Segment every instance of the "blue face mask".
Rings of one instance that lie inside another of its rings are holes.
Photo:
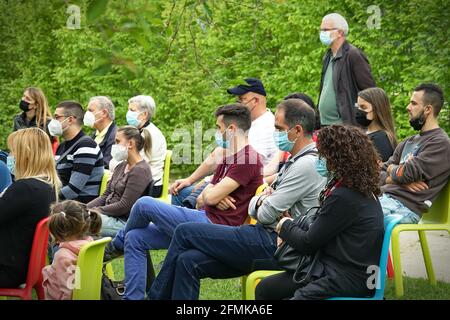
[[[274,131],[273,135],[275,143],[276,146],[282,151],[290,152],[293,148],[295,141],[290,141],[288,137],[288,134],[290,130],[288,131]]]
[[[135,111],[128,110],[127,114],[126,115],[126,119],[128,124],[135,127],[138,127],[140,123],[138,119],[139,114],[140,114],[139,112]]]
[[[220,131],[217,131],[215,135],[215,141],[218,147],[220,147],[225,149],[229,149],[230,147],[230,141],[228,141],[224,140],[222,134],[221,135]]]
[[[316,170],[320,176],[327,177],[329,176],[329,173],[326,164],[326,160],[324,159],[318,158],[315,163]]]
[[[7,158],[7,166],[10,172],[10,173],[14,175],[15,173],[15,157],[10,155]]]
[[[320,34],[320,40],[322,43],[323,44],[327,46],[331,45],[332,42],[331,33],[330,31],[321,31]]]

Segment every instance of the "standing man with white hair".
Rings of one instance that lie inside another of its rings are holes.
[[[95,128],[96,130],[92,137],[98,145],[103,155],[104,167],[109,170],[109,163],[112,159],[111,152],[112,145],[115,143],[115,139],[117,128],[116,124],[114,123],[115,117],[115,108],[111,99],[105,96],[96,96],[89,99],[88,107],[83,119],[84,125]]]
[[[154,100],[151,96],[139,95],[129,99],[128,102],[129,105],[126,117],[128,124],[137,127],[141,132],[145,130],[151,135],[151,146],[150,150],[142,150],[141,155],[150,166],[151,171],[154,182],[151,197],[160,197],[162,191],[163,175],[165,159],[167,148],[166,140],[162,132],[151,122],[156,110],[156,105]]]
[[[324,57],[321,78],[318,108],[320,115],[320,121],[322,126],[340,123],[357,124],[355,117],[356,109],[354,106],[357,100],[357,93],[367,88],[376,86],[371,73],[371,69],[368,60],[362,51],[349,43],[346,39],[349,30],[347,22],[344,17],[336,13],[332,13],[325,16],[322,20],[320,31],[320,41],[329,48]]]

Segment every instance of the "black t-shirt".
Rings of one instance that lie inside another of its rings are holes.
[[[383,162],[386,162],[392,155],[394,151],[394,149],[385,131],[381,130],[380,130],[368,134],[369,138],[371,139]]]
[[[7,273],[9,277],[0,277],[2,279],[6,278],[12,283],[9,285],[19,285],[25,282],[27,273],[28,265],[35,229],[38,222],[49,215],[50,208],[50,204],[55,201],[55,193],[50,185],[40,180],[33,178],[17,180],[8,188],[0,199],[0,269],[3,273]]]

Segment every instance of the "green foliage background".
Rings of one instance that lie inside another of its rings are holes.
[[[154,97],[157,104],[157,112],[153,122],[165,133],[170,149],[179,141],[171,138],[175,127],[184,127],[194,132],[194,121],[203,121],[203,129],[213,127],[215,119],[212,115],[217,106],[232,101],[225,89],[250,76],[261,78],[266,86],[269,107],[273,110],[279,100],[290,92],[302,90],[317,100],[322,57],[326,49],[319,41],[318,32],[322,16],[337,11],[347,18],[350,28],[349,41],[364,50],[369,59],[377,85],[385,89],[390,97],[396,122],[397,134],[400,139],[413,134],[407,120],[406,108],[412,89],[422,81],[436,82],[444,88],[446,99],[449,95],[449,18],[450,6],[447,0],[400,0],[384,1],[362,0],[320,1],[313,0],[285,1],[254,0],[116,1],[98,0],[88,1],[36,0],[20,1],[0,0],[0,148],[6,148],[6,137],[11,132],[13,115],[19,112],[18,104],[24,88],[31,85],[41,87],[47,95],[52,108],[63,99],[76,99],[86,106],[90,95],[109,95],[116,104],[118,125],[124,125],[128,97],[139,94],[148,94]],[[81,8],[81,28],[74,30],[67,28],[67,21],[71,19],[71,13],[66,11],[72,3]],[[373,13],[366,10],[373,4],[380,6],[382,16],[380,29],[369,29],[367,23]],[[441,115],[441,124],[450,134],[450,115],[447,103]],[[195,165],[174,166],[174,174],[183,174],[193,169]]]

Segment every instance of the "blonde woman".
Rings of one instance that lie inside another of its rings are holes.
[[[45,130],[50,137],[51,137],[48,131],[47,126],[52,118],[50,109],[46,97],[41,89],[36,87],[29,87],[24,90],[22,98],[19,104],[19,107],[23,112],[19,114],[14,117],[14,131],[27,128],[36,127]]]
[[[48,216],[51,204],[57,200],[57,195],[61,186],[56,170],[50,142],[46,133],[37,127],[19,130],[10,134],[7,140],[8,146],[11,152],[8,161],[15,176],[16,181],[8,187],[0,198],[0,287],[8,287],[13,288],[25,283],[33,237],[36,225],[42,219]]]

